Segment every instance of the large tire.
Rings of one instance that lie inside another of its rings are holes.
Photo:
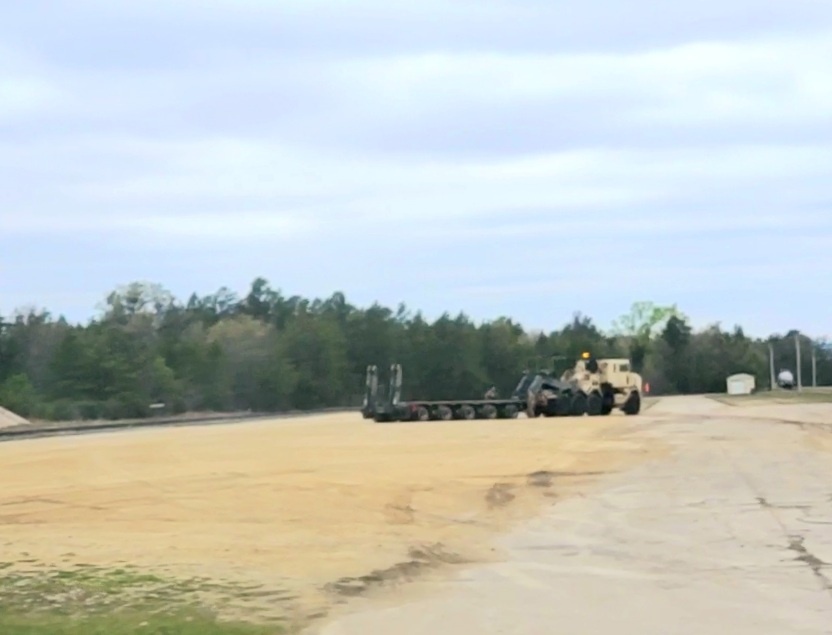
[[[630,395],[625,403],[622,408],[623,412],[627,415],[637,415],[640,411],[641,400],[640,399],[640,395],[637,391],[633,391]]]
[[[572,396],[570,404],[570,416],[582,416],[587,413],[588,401],[586,394],[582,392],[578,392]]]
[[[587,414],[590,416],[599,416],[602,414],[603,406],[603,400],[600,394],[595,391],[588,396],[587,401]]]
[[[488,419],[493,419],[497,418],[498,412],[496,407],[492,404],[486,404],[481,408],[480,413],[483,418]]]
[[[428,409],[423,406],[419,406],[414,413],[414,419],[423,422],[429,421],[431,417],[430,418],[430,413]]]
[[[442,405],[437,408],[437,418],[443,421],[448,421],[453,419],[453,411],[448,405]]]
[[[474,408],[467,404],[460,407],[458,411],[460,419],[468,420],[472,420],[476,418],[476,412]]]
[[[518,414],[518,408],[510,403],[503,409],[502,413],[502,417],[510,419],[517,418]]]
[[[605,416],[611,413],[615,406],[615,397],[613,392],[603,392],[603,404],[601,414]]]
[[[562,392],[558,394],[554,407],[555,411],[555,416],[563,416],[561,417],[569,416],[571,412],[572,395],[568,392]]]

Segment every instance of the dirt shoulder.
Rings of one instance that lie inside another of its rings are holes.
[[[170,578],[209,580],[219,586],[248,588],[245,602],[216,601],[215,607],[231,616],[268,620],[293,615],[302,619],[323,615],[350,597],[374,592],[428,571],[501,557],[492,547],[492,538],[553,502],[589,489],[598,475],[626,468],[662,454],[663,446],[636,434],[644,418],[554,419],[407,424],[376,424],[362,420],[358,414],[333,414],[292,420],[282,419],[227,426],[150,429],[126,433],[30,440],[0,446],[0,480],[5,484],[0,506],[4,551],[11,570],[36,567],[129,566]]]

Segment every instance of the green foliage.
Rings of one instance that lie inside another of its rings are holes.
[[[255,623],[239,623],[220,619],[200,601],[200,595],[209,588],[226,605],[240,604],[246,589],[199,579],[184,580],[168,579],[128,568],[112,570],[79,565],[74,568],[60,570],[42,569],[27,572],[8,570],[0,572],[0,633],[5,635],[279,635],[287,631],[283,625],[272,620]],[[10,563],[0,563],[2,569]]]
[[[70,618],[59,616],[5,613],[0,608],[0,632],[4,635],[277,635],[283,631],[275,626],[268,627],[245,624],[223,623],[198,615],[194,616],[186,612],[174,615],[119,614],[107,615],[95,615],[78,618]]]
[[[580,312],[558,330],[532,334],[505,316],[479,325],[464,315],[445,314],[432,322],[400,305],[396,310],[375,304],[366,308],[353,307],[340,292],[324,300],[287,297],[259,277],[242,297],[224,288],[203,298],[193,294],[184,305],[158,284],[132,283],[109,294],[98,317],[86,325],[73,326],[42,311],[15,315],[0,332],[0,404],[25,416],[50,420],[135,418],[151,415],[150,403],[165,403],[165,413],[192,411],[272,411],[360,405],[366,365],[372,363],[384,368],[397,361],[405,367],[404,398],[480,397],[492,383],[502,395],[511,392],[524,368],[554,363],[560,372],[587,349],[597,356],[628,356],[656,393],[724,392],[726,375],[739,371],[755,373],[759,388],[768,385],[768,343],[774,347],[776,369],[794,367],[794,332],[763,341],[747,337],[739,327],[727,332],[717,324],[695,333],[679,308],[637,301],[608,334]],[[815,345],[819,385],[832,384],[832,357],[828,349],[803,337],[803,378],[811,379],[811,348]]]
[[[26,417],[32,414],[37,402],[37,395],[34,387],[26,374],[22,373],[18,373],[8,377],[0,386],[0,405],[22,416]]]

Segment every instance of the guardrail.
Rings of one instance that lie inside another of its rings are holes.
[[[26,424],[0,430],[0,442],[67,435],[74,435],[158,427],[177,427],[242,423],[270,419],[286,419],[338,413],[359,412],[359,408],[328,408],[311,411],[293,411],[278,413],[220,413],[198,416],[158,417],[154,418],[112,421],[72,422],[62,425],[47,426],[35,424]]]

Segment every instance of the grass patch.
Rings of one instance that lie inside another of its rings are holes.
[[[5,635],[274,635],[288,632],[280,619],[260,620],[252,623],[220,619],[214,607],[234,607],[234,601],[242,601],[245,608],[245,594],[252,589],[229,585],[225,585],[198,578],[185,580],[169,579],[128,567],[112,570],[83,565],[61,570],[47,569],[21,571],[14,567],[0,565],[0,634]]]
[[[724,404],[735,406],[749,406],[771,404],[828,403],[832,403],[832,387],[808,387],[799,392],[786,390],[762,391],[748,395],[709,394],[705,396]]]
[[[141,613],[123,613],[108,615],[75,616],[71,617],[39,614],[22,614],[8,613],[0,607],[0,632],[4,635],[273,635],[285,632],[277,626],[261,626],[238,623],[222,623],[212,618],[186,612],[163,615],[149,615]]]

